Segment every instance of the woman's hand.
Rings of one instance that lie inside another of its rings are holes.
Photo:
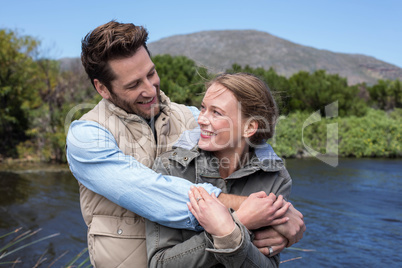
[[[231,215],[228,210],[218,199],[213,193],[211,197],[206,190],[201,187],[192,187],[190,191],[189,190],[190,203],[187,203],[189,209],[196,218],[205,231],[212,235],[219,236],[224,236],[230,234],[234,229],[236,227]]]
[[[281,224],[285,223],[290,219],[284,216],[291,204],[285,201],[280,194],[278,198],[271,192],[268,197],[265,192],[261,191],[252,194],[242,203],[240,207],[236,212],[236,214],[241,223],[246,226],[249,230],[253,230],[258,229],[262,227]]]

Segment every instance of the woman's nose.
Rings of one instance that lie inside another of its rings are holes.
[[[202,113],[201,113],[198,118],[198,124],[201,125],[207,125],[209,122],[208,118]]]

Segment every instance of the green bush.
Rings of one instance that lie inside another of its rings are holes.
[[[381,110],[369,109],[366,116],[360,117],[352,116],[348,117],[324,118],[317,122],[307,126],[303,130],[303,125],[312,114],[299,112],[293,113],[286,117],[281,117],[277,124],[275,137],[269,141],[273,146],[278,155],[285,157],[308,156],[305,146],[306,145],[321,153],[326,153],[327,141],[327,125],[332,124],[338,124],[338,139],[332,138],[333,141],[338,142],[338,152],[341,157],[402,157],[402,137],[401,139],[402,127],[400,121],[402,110],[398,109],[389,114]],[[303,133],[304,145],[302,141],[302,131]]]

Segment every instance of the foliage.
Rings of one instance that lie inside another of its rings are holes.
[[[37,79],[38,73],[32,57],[39,43],[29,36],[18,36],[18,34],[8,30],[0,29],[0,123],[0,135],[2,138],[0,142],[0,153],[6,155],[15,156],[15,146],[21,141],[26,140],[25,131],[29,128],[28,110],[32,108],[40,105],[37,93]]]
[[[311,74],[304,71],[300,71],[289,78],[290,87],[289,90],[290,99],[289,104],[291,111],[303,111],[314,112],[321,109],[321,114],[324,115],[323,107],[337,101],[339,106],[339,115],[341,116],[352,115],[361,116],[365,114],[367,108],[363,100],[358,98],[358,86],[348,86],[346,78],[342,78],[337,75],[328,74],[323,70],[318,70]]]
[[[312,148],[319,148],[318,151],[325,153],[327,123],[339,123],[339,136],[340,154],[346,156],[400,156],[399,120],[401,115],[402,91],[400,81],[379,80],[377,85],[370,87],[364,85],[348,86],[346,79],[320,70],[310,73],[301,71],[288,78],[278,75],[272,67],[268,70],[235,64],[226,72],[245,72],[255,74],[266,82],[272,91],[281,112],[274,143],[279,152],[285,156],[306,155],[303,141]],[[0,161],[5,157],[17,157],[33,161],[48,161],[65,162],[65,147],[66,131],[73,120],[78,118],[101,99],[91,85],[79,60],[72,61],[68,68],[60,69],[60,62],[39,56],[38,51],[39,42],[30,36],[19,36],[16,32],[0,29],[0,132],[2,139],[0,143]],[[183,56],[158,55],[152,58],[161,80],[161,88],[172,101],[188,105],[199,106],[205,88],[205,84],[214,74],[208,73],[207,69],[197,66],[195,62]],[[320,111],[323,117],[325,107],[337,100],[339,117],[332,119],[324,119],[308,126],[301,132],[304,122],[313,112]],[[389,112],[387,113],[370,109],[369,105]],[[375,128],[367,130],[364,124],[370,126],[374,124]]]
[[[253,68],[247,65],[243,68],[235,63],[227,72],[244,72],[253,74],[264,80],[271,90],[279,107],[280,113],[285,115],[291,112],[302,111],[314,112],[320,110],[323,115],[325,106],[337,101],[339,106],[339,115],[343,116],[348,115],[354,115],[361,116],[365,114],[367,108],[365,102],[358,97],[358,86],[347,86],[347,80],[336,75],[327,74],[324,70],[318,70],[311,74],[309,72],[301,71],[293,75],[288,80],[286,77],[278,75],[272,67],[268,71],[262,68]]]
[[[201,102],[204,90],[205,90],[204,83],[210,76],[205,68],[201,67],[197,67],[193,61],[184,56],[179,56],[173,57],[170,55],[157,55],[152,58],[161,81],[161,89],[171,100],[175,102],[199,107]]]
[[[397,80],[392,81],[390,80],[379,80],[377,84],[372,86],[368,90],[370,94],[371,102],[374,107],[384,110],[391,110],[395,108],[402,108],[402,85],[401,81]]]
[[[282,116],[278,121],[274,138],[269,141],[279,155],[286,157],[309,156],[304,146],[306,145],[321,153],[326,153],[327,139],[327,125],[332,124],[338,124],[338,137],[334,142],[338,142],[339,156],[344,157],[402,157],[402,126],[399,121],[402,113],[402,109],[397,109],[389,114],[380,110],[368,109],[367,115],[360,117],[352,116],[348,117],[328,118],[323,117],[319,122],[306,126],[303,130],[303,125],[312,114],[304,112],[295,112],[286,117]]]

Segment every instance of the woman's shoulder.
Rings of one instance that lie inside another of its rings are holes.
[[[182,165],[186,165],[192,161],[195,158],[200,155],[199,151],[198,146],[193,147],[195,148],[189,149],[180,147],[176,147],[159,155],[158,158],[162,160],[163,161],[169,161],[178,162],[182,164]]]

